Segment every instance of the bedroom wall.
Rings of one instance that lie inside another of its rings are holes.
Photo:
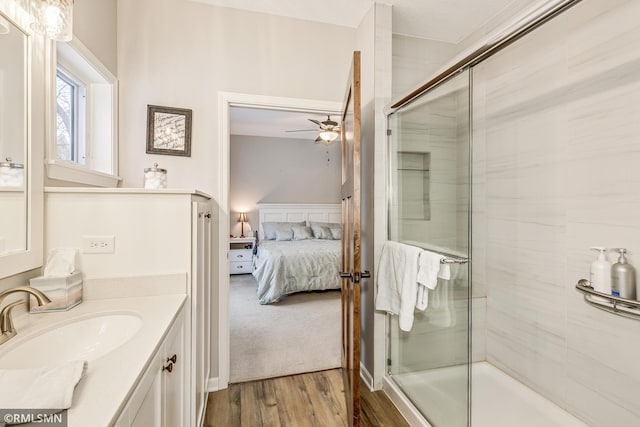
[[[230,143],[230,232],[235,235],[240,235],[240,227],[237,222],[238,212],[248,212],[252,230],[257,230],[259,226],[259,213],[256,203],[340,203],[341,169],[341,148],[339,142],[329,145],[313,143],[313,138],[299,139],[232,135]]]

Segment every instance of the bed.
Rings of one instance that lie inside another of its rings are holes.
[[[277,302],[287,295],[299,292],[340,289],[339,269],[341,256],[340,223],[341,213],[339,204],[259,204],[260,214],[260,224],[258,245],[254,261],[255,267],[253,274],[257,282],[257,295],[260,304],[269,304]]]

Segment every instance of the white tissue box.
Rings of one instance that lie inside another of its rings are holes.
[[[61,277],[50,277],[42,276],[30,279],[30,286],[43,292],[52,302],[39,307],[34,297],[30,296],[30,312],[33,313],[53,311],[64,311],[68,310],[82,302],[82,273],[77,271],[67,276]]]

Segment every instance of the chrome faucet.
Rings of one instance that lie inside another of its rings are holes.
[[[24,301],[16,301],[6,305],[0,312],[0,346],[15,336],[17,333],[15,329],[11,315],[12,310],[19,305],[24,303]],[[5,297],[11,294],[19,292],[24,292],[33,295],[38,305],[40,306],[52,302],[45,294],[38,290],[27,286],[20,286],[0,292],[0,305]]]

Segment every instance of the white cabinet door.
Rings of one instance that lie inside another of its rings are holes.
[[[131,427],[162,427],[162,378],[161,371],[156,367],[153,381],[142,401],[141,405],[140,405],[132,416]]]
[[[184,316],[181,315],[176,321],[170,333],[167,337],[162,351],[164,364],[162,374],[163,383],[162,387],[163,395],[163,404],[164,420],[163,425],[166,427],[187,426],[189,421],[186,417],[185,385],[186,373],[186,368],[188,360],[185,356]]]
[[[187,374],[189,367],[186,349],[185,320],[185,308],[179,312],[177,317],[159,348],[152,358],[151,362],[126,405],[124,410],[117,422],[116,426],[147,427],[184,427],[192,425],[188,414],[188,404],[186,388]]]

